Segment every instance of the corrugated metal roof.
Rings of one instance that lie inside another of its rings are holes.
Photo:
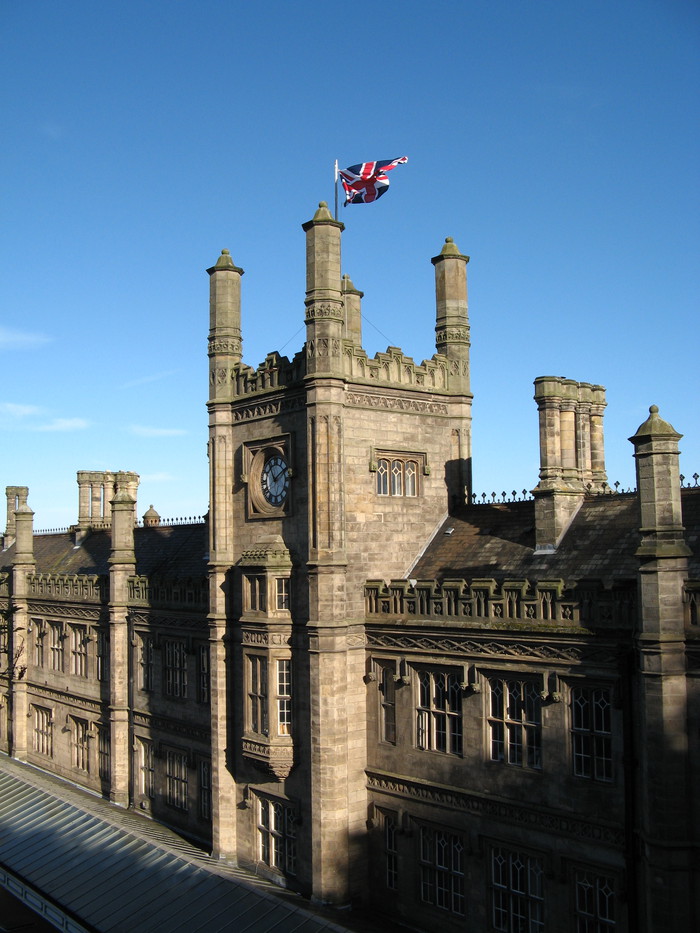
[[[188,844],[172,834],[183,854],[169,847],[169,830],[154,824],[155,833],[139,832],[145,821],[71,787],[63,800],[52,792],[58,782],[2,755],[0,759],[0,864],[85,927],[100,933],[196,933],[203,930],[212,933],[346,933],[347,929],[304,907],[302,899],[288,891],[274,894],[274,886],[244,881],[243,873],[212,861],[208,867],[206,857],[193,847],[188,855]],[[159,845],[157,836],[167,841]],[[126,827],[119,825],[124,816]]]

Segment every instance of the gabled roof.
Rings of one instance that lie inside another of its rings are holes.
[[[570,582],[588,579],[602,580],[607,583],[635,580],[640,560],[634,555],[640,541],[638,499],[636,494],[612,494],[586,498],[556,551],[550,554],[535,554],[535,501],[470,506],[446,520],[410,572],[410,577],[420,580],[491,578],[500,581],[507,579],[563,579]],[[700,488],[683,490],[682,499],[686,539],[694,554],[690,561],[690,576],[697,578],[700,571]]]
[[[134,541],[137,575],[160,575],[184,578],[205,576],[207,572],[208,530],[205,522],[179,525],[135,528]],[[37,573],[108,574],[111,543],[111,529],[91,530],[79,546],[75,547],[75,538],[72,533],[40,534],[34,536],[34,552]],[[0,555],[0,570],[9,570],[14,553],[14,545]]]

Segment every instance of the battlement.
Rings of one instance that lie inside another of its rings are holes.
[[[379,352],[372,358],[360,347],[349,341],[343,341],[343,370],[342,377],[351,382],[381,384],[387,387],[414,388],[430,391],[449,392],[451,388],[452,363],[443,354],[436,354],[431,358],[417,365],[412,357],[406,356],[400,348],[389,346],[385,352]],[[256,368],[241,362],[231,368],[232,396],[237,397],[274,391],[301,383],[306,373],[303,350],[296,354],[292,360],[274,351]]]

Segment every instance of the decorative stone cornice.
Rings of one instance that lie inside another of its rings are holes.
[[[71,620],[75,620],[79,619],[91,622],[98,622],[102,619],[106,620],[106,609],[101,609],[100,607],[88,608],[65,603],[43,603],[31,600],[28,606],[28,613],[33,616],[36,615],[47,617],[61,617]]]
[[[236,407],[233,411],[233,420],[237,423],[267,418],[281,413],[301,410],[305,405],[304,397],[298,396],[290,398],[278,398],[252,403],[243,407]]]
[[[513,803],[502,800],[466,793],[454,788],[408,780],[386,773],[367,771],[367,784],[370,791],[434,805],[495,820],[517,826],[525,826],[532,830],[545,832],[618,848],[624,844],[624,832],[621,826],[586,820],[574,816]]]
[[[419,399],[396,396],[386,396],[367,393],[349,392],[346,396],[346,403],[353,406],[366,408],[381,409],[444,415],[448,415],[448,408],[446,404],[439,402],[427,401]]]
[[[367,631],[367,644],[369,649],[391,650],[424,654],[448,654],[474,657],[497,661],[515,660],[519,662],[548,663],[594,664],[615,669],[617,665],[616,652],[608,645],[578,644],[570,645],[539,641],[509,641],[487,637],[482,640],[459,634],[421,633],[401,633],[375,629],[368,624]]]

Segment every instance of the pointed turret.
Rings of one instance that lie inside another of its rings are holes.
[[[450,388],[468,394],[470,387],[470,369],[469,365],[470,331],[468,316],[467,275],[466,267],[470,256],[462,255],[451,237],[447,237],[440,254],[431,260],[435,268],[436,304],[436,351],[450,359]]]
[[[302,225],[306,235],[306,329],[307,333],[306,352],[307,375],[333,375],[342,373],[342,343],[345,313],[341,281],[341,233],[345,227],[342,223],[333,219],[326,202],[321,201],[312,220]]]
[[[362,346],[361,300],[364,296],[363,292],[356,289],[349,276],[347,274],[342,277],[342,287],[345,306],[345,337],[358,347]]]
[[[226,400],[232,398],[233,386],[232,371],[236,364],[240,363],[242,358],[241,311],[241,278],[244,273],[242,269],[234,265],[228,249],[223,249],[217,263],[206,271],[210,277],[210,325],[208,349],[209,361],[209,391],[210,401]]]

